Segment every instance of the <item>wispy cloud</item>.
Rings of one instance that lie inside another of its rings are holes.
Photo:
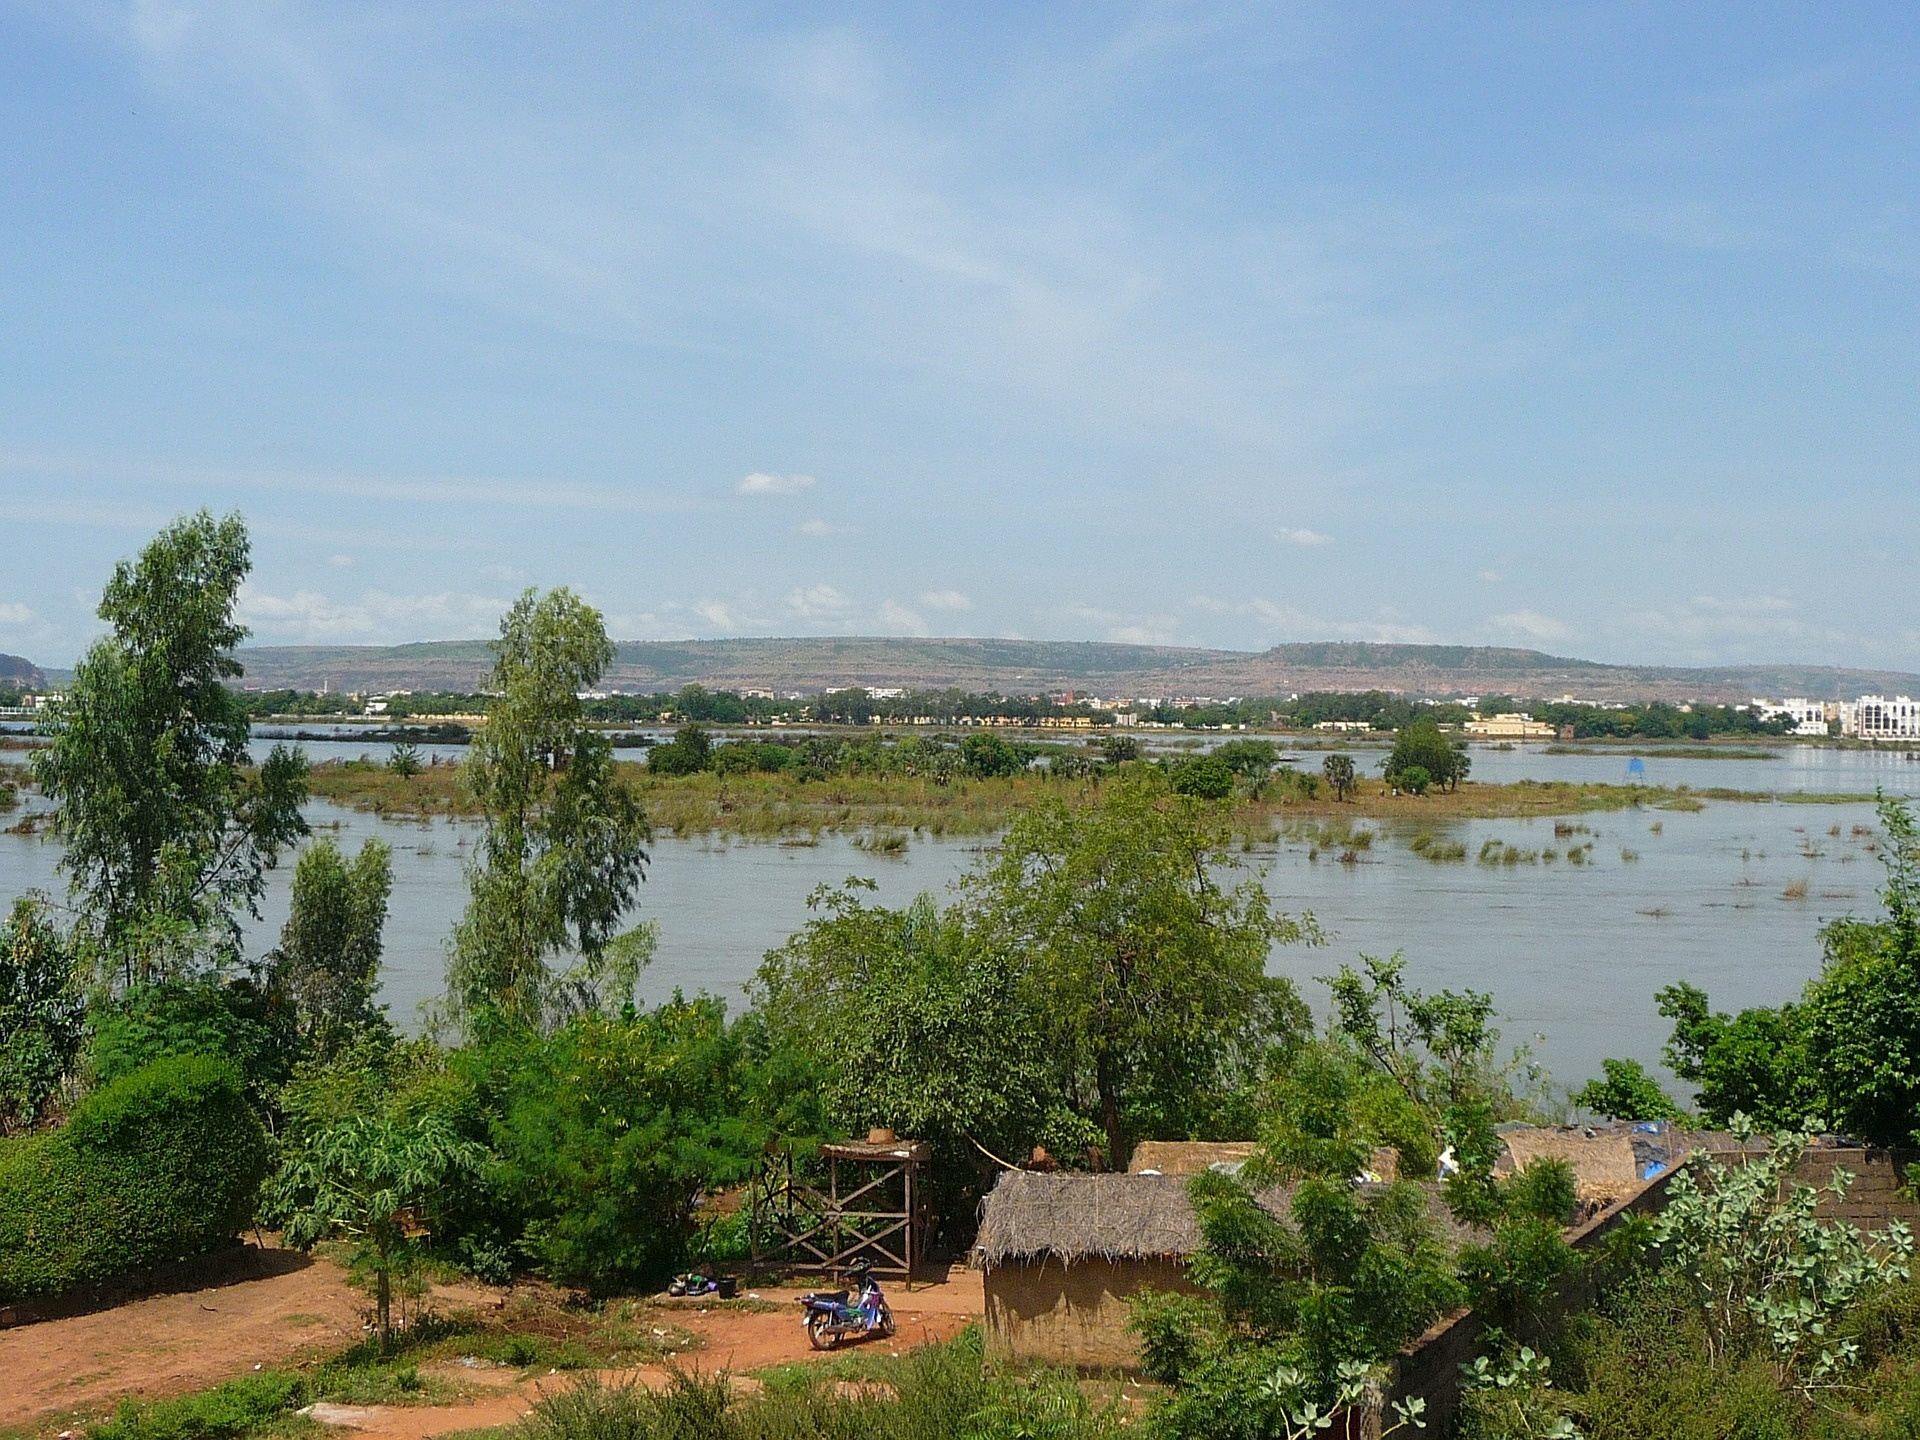
[[[973,608],[973,602],[968,595],[953,589],[922,591],[919,597],[920,603],[931,609],[952,612],[964,611]]]
[[[917,636],[927,635],[929,626],[920,614],[888,598],[882,605],[879,612],[879,623],[883,633],[894,633]]]
[[[1523,609],[1490,617],[1488,623],[1495,631],[1519,635],[1534,641],[1555,641],[1567,639],[1572,633],[1570,627],[1560,620],[1530,609]]]
[[[253,630],[256,640],[310,642],[395,642],[424,639],[470,638],[494,634],[507,600],[459,592],[418,595],[397,595],[371,589],[353,600],[340,601],[312,590],[299,590],[290,595],[277,595],[250,585],[243,589],[237,608],[239,619]]]
[[[15,602],[0,603],[0,627],[11,629],[20,629],[36,623],[38,617],[37,612],[26,604]]]
[[[794,495],[811,488],[817,483],[815,477],[808,474],[783,474],[767,472],[753,472],[743,477],[735,487],[738,493],[745,495]]]
[[[1275,532],[1275,538],[1285,544],[1309,548],[1327,546],[1333,544],[1333,538],[1329,535],[1306,528],[1289,528],[1283,527]]]
[[[829,584],[819,583],[793,590],[788,596],[786,602],[788,609],[799,617],[812,620],[837,619],[846,615],[852,609],[852,600]]]
[[[857,534],[858,528],[850,525],[838,524],[816,518],[807,520],[796,527],[800,533],[815,538],[826,538],[835,536]]]

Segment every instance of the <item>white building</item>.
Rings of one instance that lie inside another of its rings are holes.
[[[1828,724],[1832,707],[1826,702],[1802,698],[1789,698],[1777,704],[1757,697],[1752,702],[1752,708],[1764,722],[1785,716],[1794,723],[1789,733],[1802,736],[1825,736],[1829,733]]]
[[[1904,695],[1894,697],[1863,696],[1855,702],[1843,703],[1840,707],[1843,733],[1870,739],[1920,740],[1920,702]]]

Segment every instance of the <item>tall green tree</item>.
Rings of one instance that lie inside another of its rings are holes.
[[[470,750],[463,777],[485,814],[485,833],[468,875],[470,902],[449,944],[448,995],[456,1018],[488,1009],[516,1023],[536,1025],[565,1011],[618,1005],[631,997],[637,964],[647,955],[652,933],[644,928],[622,938],[619,928],[643,878],[650,832],[640,803],[616,772],[610,742],[588,726],[578,693],[592,688],[615,653],[599,613],[564,587],[543,594],[529,589],[504,616],[490,688],[497,696]],[[548,962],[571,951],[579,958],[563,976],[554,975]]]
[[[276,949],[269,958],[272,978],[293,1004],[302,1036],[322,1055],[330,1055],[358,1029],[376,1020],[374,1001],[392,878],[389,847],[377,839],[367,840],[350,863],[331,839],[321,839],[302,852],[293,872],[290,912]]]
[[[1265,973],[1271,947],[1318,936],[1310,917],[1298,921],[1274,910],[1256,877],[1226,888],[1218,877],[1235,866],[1226,819],[1211,805],[1177,794],[1157,769],[1142,767],[1121,772],[1092,808],[1074,809],[1055,799],[1044,800],[1015,821],[995,859],[965,883],[969,922],[983,946],[1017,957],[1049,1055],[1062,1074],[1061,1088],[1096,1114],[1113,1164],[1123,1165],[1129,1150],[1129,1110],[1162,1133],[1190,1128],[1198,1105],[1249,1078],[1274,1042],[1295,1038],[1306,1023],[1305,1009],[1289,981]]]
[[[54,822],[84,942],[105,980],[132,986],[238,960],[240,911],[257,916],[266,870],[307,830],[299,812],[306,795],[306,764],[299,752],[278,746],[258,769],[248,761],[248,717],[242,699],[224,684],[243,673],[231,651],[249,633],[234,618],[238,592],[250,568],[248,532],[237,514],[217,520],[204,511],[168,525],[135,560],[116,565],[97,612],[112,630],[85,653],[65,698],[44,725],[50,744],[32,757],[34,779],[55,803]]]

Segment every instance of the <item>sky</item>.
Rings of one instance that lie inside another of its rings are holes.
[[[179,512],[243,511],[256,555],[242,610],[257,643],[373,643],[486,636],[525,587],[569,584],[601,608],[616,639],[825,634],[994,635],[1255,647],[1328,638],[1522,645],[1607,661],[1692,664],[1793,661],[1920,669],[1920,10],[1888,5],[579,5],[0,1],[0,649],[65,665],[100,631],[92,610],[111,565]]]

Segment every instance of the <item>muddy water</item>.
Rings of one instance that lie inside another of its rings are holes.
[[[1573,819],[1577,832],[1556,837],[1553,821],[1479,820],[1427,827],[1438,840],[1464,846],[1465,861],[1436,863],[1410,849],[1416,830],[1358,822],[1373,838],[1364,847],[1302,828],[1246,855],[1283,909],[1313,912],[1330,938],[1326,947],[1278,949],[1271,963],[1318,1003],[1325,991],[1314,979],[1361,955],[1405,950],[1416,984],[1491,990],[1505,1015],[1508,1040],[1530,1039],[1559,1079],[1577,1084],[1608,1054],[1656,1061],[1666,1028],[1653,1009],[1652,992],[1677,978],[1703,985],[1722,1008],[1776,1002],[1793,994],[1818,965],[1817,931],[1827,917],[1873,911],[1880,868],[1870,850],[1870,805],[1713,803],[1695,813],[1632,811]],[[649,1000],[702,989],[736,999],[765,952],[803,922],[810,891],[857,874],[874,880],[880,901],[900,904],[922,889],[942,892],[981,855],[981,842],[916,840],[900,859],[871,856],[842,836],[809,845],[666,839],[656,844],[639,912],[660,922],[661,949],[642,986]],[[465,899],[462,872],[474,835],[467,823],[387,821],[315,804],[309,818],[349,846],[377,834],[395,848],[395,882],[382,993],[397,1020],[408,1024],[441,983],[443,941]],[[1920,790],[1920,766],[1893,756],[1805,749],[1772,761],[1646,761],[1649,783],[1802,791]],[[1625,757],[1549,756],[1528,750],[1475,752],[1475,775],[1485,778],[1619,779]],[[56,848],[39,838],[0,834],[0,899],[56,883]],[[284,919],[286,871],[279,871],[249,945],[264,951]],[[1489,841],[1536,859],[1487,864],[1476,858]],[[1568,864],[1568,847],[1592,845],[1585,865]]]

